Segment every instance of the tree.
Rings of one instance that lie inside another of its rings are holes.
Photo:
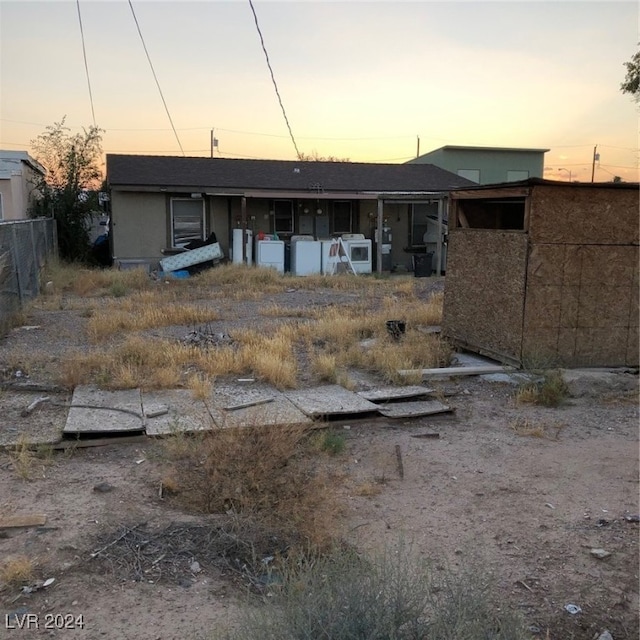
[[[620,89],[622,93],[630,94],[636,102],[640,102],[640,50],[638,50],[632,57],[630,61],[623,63],[627,70],[624,82],[621,84]]]
[[[102,135],[104,131],[95,125],[73,135],[65,124],[65,116],[61,121],[47,127],[45,131],[30,143],[37,160],[46,168],[46,176],[35,186],[42,198],[33,205],[31,212],[31,216],[52,215],[56,219],[59,251],[62,258],[71,261],[85,261],[89,254],[88,215],[93,211],[98,210],[97,191],[101,184],[102,176],[100,161],[102,154]]]
[[[299,158],[300,161],[306,161],[329,162],[350,162],[350,158],[339,158],[335,156],[320,156],[317,150],[314,149],[310,154],[300,153]]]

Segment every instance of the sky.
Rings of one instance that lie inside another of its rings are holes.
[[[637,1],[412,1],[253,1],[256,15],[295,142],[300,152],[367,162],[400,163],[444,145],[518,147],[551,149],[545,156],[545,178],[590,181],[596,145],[595,181],[638,180],[638,104],[619,90],[625,75],[624,62],[630,60],[640,41]],[[64,116],[73,133],[93,124],[78,11],[81,17],[96,124],[103,129],[104,152],[174,155],[211,155],[211,128],[218,142],[214,157],[294,160],[296,155],[263,52],[249,0],[170,1],[131,0],[166,106],[165,110],[128,1],[0,1],[0,149],[30,150],[30,141]]]

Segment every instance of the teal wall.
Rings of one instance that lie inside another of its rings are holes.
[[[441,148],[409,161],[409,163],[416,164],[426,163],[432,164],[457,174],[461,170],[480,170],[479,184],[489,184],[509,182],[508,171],[528,171],[528,176],[519,177],[514,179],[524,179],[533,177],[542,178],[544,165],[544,152],[531,150],[518,151],[514,150],[484,149],[451,149]]]

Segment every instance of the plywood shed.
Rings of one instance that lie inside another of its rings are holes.
[[[450,193],[448,260],[442,329],[443,335],[458,346],[519,366],[562,367],[639,366],[638,326],[639,308],[639,185],[635,183],[570,183],[531,179],[523,182],[484,186]]]

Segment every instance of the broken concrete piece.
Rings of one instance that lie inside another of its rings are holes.
[[[417,417],[452,412],[452,408],[438,401],[425,401],[407,402],[391,403],[377,406],[379,413],[388,418],[404,418]]]
[[[435,392],[434,390],[426,387],[415,385],[413,386],[399,386],[401,387],[391,386],[383,387],[356,392],[358,395],[372,402],[384,402],[390,400],[417,397]]]
[[[325,385],[316,388],[287,391],[283,394],[304,413],[310,417],[314,417],[378,412],[379,406],[356,394],[338,385]]]

